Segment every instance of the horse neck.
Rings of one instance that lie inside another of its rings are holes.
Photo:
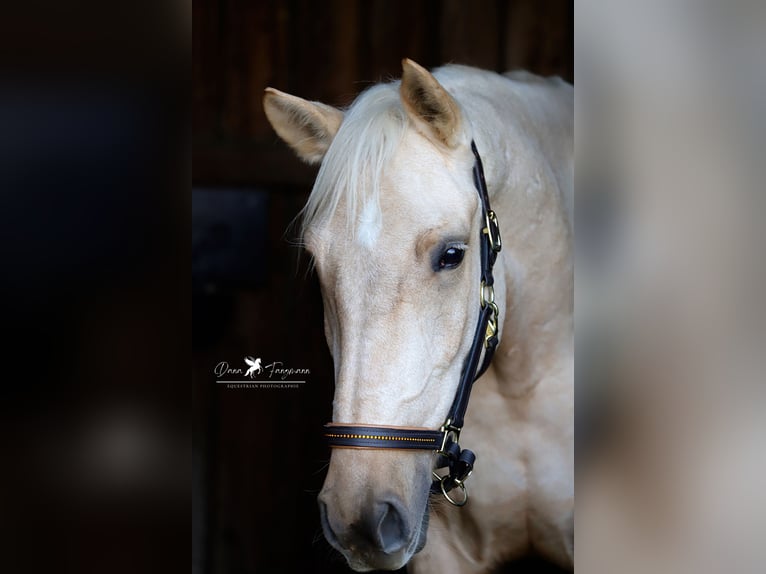
[[[561,164],[565,154],[552,151],[556,142],[544,141],[549,137],[544,126],[538,130],[535,122],[519,123],[512,117],[503,117],[504,110],[486,110],[478,121],[472,120],[476,137],[485,165],[492,206],[498,215],[503,241],[503,249],[498,260],[496,275],[501,274],[506,288],[502,338],[493,363],[501,388],[511,396],[522,395],[555,370],[566,369],[573,347],[573,292],[571,223],[567,216],[566,193],[560,182],[571,181],[570,166]],[[497,125],[508,126],[503,130],[496,130]]]

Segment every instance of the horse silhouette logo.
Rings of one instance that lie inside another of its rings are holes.
[[[245,374],[245,376],[252,378],[257,374],[260,374],[263,370],[261,366],[261,359],[257,358],[255,359],[249,356],[244,358],[245,362],[249,367]]]

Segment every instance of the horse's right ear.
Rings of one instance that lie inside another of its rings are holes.
[[[265,91],[263,101],[265,113],[275,131],[286,143],[292,147],[300,158],[310,164],[316,164],[321,162],[341,124],[344,113],[337,109],[319,102],[311,102],[269,87]]]
[[[458,104],[430,72],[410,59],[405,58],[402,62],[403,72],[400,88],[400,95],[405,109],[408,115],[423,134],[448,147],[454,148],[461,144],[462,128],[462,116]]]

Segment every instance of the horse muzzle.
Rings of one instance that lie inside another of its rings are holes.
[[[378,464],[369,465],[384,453],[368,451],[343,451],[341,458],[352,458],[335,467],[342,469],[344,475],[335,477],[332,462],[326,483],[318,498],[322,526],[327,541],[346,558],[351,568],[357,571],[382,570],[396,570],[405,565],[425,544],[427,525],[427,502],[429,490],[429,472],[430,456],[408,456],[401,462],[413,471],[417,468],[423,472],[401,473],[398,480],[387,473],[383,473],[373,482],[366,469],[387,468]],[[410,484],[401,484],[401,476],[418,477]],[[361,472],[351,470],[360,468]]]

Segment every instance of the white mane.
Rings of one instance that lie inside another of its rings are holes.
[[[382,216],[379,202],[381,174],[400,143],[407,124],[407,117],[401,103],[397,82],[375,85],[361,94],[346,112],[342,123],[322,163],[309,199],[302,212],[301,237],[311,227],[327,221],[337,209],[343,199],[348,226],[356,233],[365,233],[361,230],[380,229]]]

